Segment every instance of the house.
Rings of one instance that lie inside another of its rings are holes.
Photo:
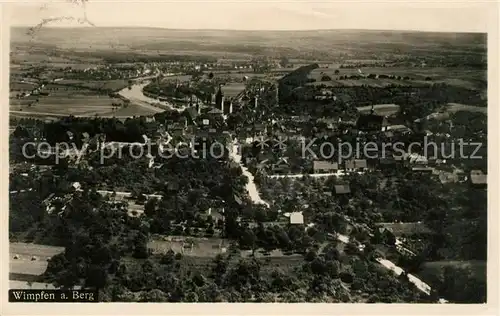
[[[221,116],[223,115],[223,113],[220,109],[214,108],[213,109],[206,113],[208,115],[212,117]]]
[[[180,124],[177,123],[172,125],[168,128],[168,131],[171,135],[175,137],[176,136],[180,136],[184,134],[184,126],[183,126]]]
[[[416,153],[413,153],[409,154],[405,154],[403,155],[403,159],[407,165],[414,165],[425,166],[428,164],[428,160],[426,156],[420,155]]]
[[[379,162],[379,168],[382,169],[392,169],[396,167],[397,165],[397,160],[392,157],[386,157],[384,158],[380,158],[378,162]]]
[[[356,128],[360,131],[365,132],[382,131],[386,121],[385,117],[383,116],[378,115],[374,114],[368,114],[364,115],[360,115],[356,123]]]
[[[417,167],[412,167],[412,172],[416,172],[432,174],[434,172],[434,168],[422,166],[415,166]]]
[[[399,133],[405,135],[411,133],[412,131],[411,129],[404,125],[391,125],[383,127],[383,131],[388,132],[390,131],[393,132]]]
[[[268,166],[269,159],[265,159],[261,161],[257,164],[257,169],[258,171],[262,171],[266,170],[266,169]]]
[[[48,213],[51,207],[52,202],[55,198],[55,193],[51,193],[49,196],[42,201],[42,206],[43,204],[46,208],[46,209]]]
[[[394,137],[394,133],[391,131],[387,131],[385,132],[384,133],[385,137],[390,140]]]
[[[76,182],[72,183],[71,187],[72,185],[72,187],[75,191],[79,191],[81,188],[81,184],[79,182]]]
[[[233,194],[234,202],[238,205],[243,205],[243,202],[239,196],[235,194],[234,196]]]
[[[257,222],[251,221],[253,222],[248,222],[248,227],[253,229],[259,227],[259,225],[262,225],[262,227],[267,228],[271,228],[277,226],[283,226],[283,222],[277,221],[273,221],[259,222],[261,223]]]
[[[360,171],[364,171],[368,169],[367,163],[366,159],[356,159],[358,160],[354,160],[354,166],[356,170]]]
[[[313,161],[313,172],[316,173],[328,173],[337,172],[338,168],[338,163],[331,163],[327,161]]]
[[[457,174],[448,172],[441,171],[438,176],[439,181],[443,184],[450,183],[455,183],[459,181],[459,177]]]
[[[448,162],[447,161],[446,159],[440,159],[435,157],[431,157],[427,159],[429,160],[428,161],[429,165],[440,166],[440,165],[444,165]]]
[[[344,167],[345,171],[354,171],[355,169],[354,160],[348,160],[346,161],[345,162]]]
[[[303,225],[304,223],[304,218],[302,212],[292,212],[290,215],[289,219],[289,223],[292,225]]]
[[[267,126],[264,124],[255,124],[253,127],[253,131],[254,135],[265,135],[267,132]]]
[[[91,138],[90,137],[89,133],[85,132],[83,132],[82,135],[83,140],[87,141]]]
[[[207,217],[209,216],[216,222],[219,220],[223,220],[224,218],[224,208],[213,208],[211,207],[207,209],[204,215]]]
[[[349,160],[345,162],[345,171],[351,172],[360,171],[364,171],[368,169],[367,163],[366,159],[356,159],[352,160]]]
[[[349,194],[351,193],[350,186],[347,184],[336,184],[338,185],[334,185],[334,189],[336,194],[339,195],[345,194]]]
[[[480,170],[472,170],[470,174],[470,182],[473,186],[482,187],[486,186],[487,184],[487,175],[485,174]]]

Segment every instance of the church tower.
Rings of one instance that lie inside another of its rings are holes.
[[[215,107],[223,111],[224,107],[224,95],[222,91],[221,84],[219,84],[219,88],[216,94],[215,99]]]

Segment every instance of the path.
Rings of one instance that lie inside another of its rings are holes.
[[[252,201],[257,204],[263,204],[269,207],[269,203],[265,201],[261,198],[254,180],[254,177],[252,173],[248,171],[248,169],[241,163],[242,157],[240,151],[239,153],[239,148],[237,140],[235,140],[230,151],[230,158],[234,161],[239,164],[242,170],[244,176],[246,176],[248,180],[246,188]]]

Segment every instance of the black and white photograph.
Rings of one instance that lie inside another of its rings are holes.
[[[488,220],[488,89],[498,89],[488,81],[491,9],[475,2],[413,8],[411,3],[285,2],[227,2],[221,1],[175,2],[70,0],[66,1],[9,3],[8,48],[8,81],[2,89],[8,96],[8,199],[3,232],[8,235],[8,291],[3,298],[16,306],[23,302],[176,303],[220,303],[481,304],[490,303],[490,282],[499,282],[486,276],[491,262],[498,264],[498,254],[489,252],[488,227],[498,225]]]

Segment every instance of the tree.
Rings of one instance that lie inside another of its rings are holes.
[[[149,291],[141,293],[139,301],[142,302],[168,302],[168,298],[167,294],[162,291],[158,289],[154,289]]]
[[[280,59],[280,63],[281,67],[285,68],[289,65],[289,61],[287,57],[286,56],[282,56]]]
[[[307,262],[311,262],[315,260],[317,257],[316,252],[312,250],[311,250],[306,253],[305,259]]]
[[[86,276],[85,285],[91,287],[98,289],[103,289],[106,285],[108,281],[108,275],[107,270],[100,266],[95,265],[91,265],[88,269]]]
[[[160,262],[161,264],[170,265],[174,263],[175,259],[175,252],[171,249],[170,249],[161,257]]]
[[[327,267],[324,261],[320,258],[315,258],[311,263],[311,271],[315,274],[323,275],[324,274],[327,272]]]
[[[134,240],[134,247],[133,254],[134,258],[143,259],[147,258],[149,255],[149,250],[147,247],[147,238],[144,234],[140,233],[139,232]]]
[[[152,217],[154,216],[156,212],[156,208],[158,203],[158,201],[156,198],[152,198],[147,201],[144,206],[144,214],[148,216],[148,217]]]
[[[445,297],[452,302],[459,303],[482,303],[486,302],[486,282],[484,281],[486,277],[485,271],[475,274],[470,267],[458,267],[448,266],[442,269],[441,283],[438,290],[439,294]]]

